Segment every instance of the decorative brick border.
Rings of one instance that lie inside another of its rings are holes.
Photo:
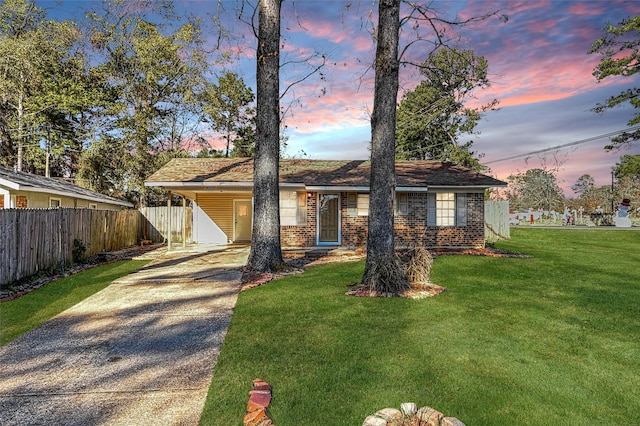
[[[267,411],[269,405],[272,397],[272,393],[271,386],[266,382],[261,379],[257,378],[252,381],[253,389],[249,393],[249,399],[247,405],[247,411],[244,417],[243,422],[244,426],[274,426]]]

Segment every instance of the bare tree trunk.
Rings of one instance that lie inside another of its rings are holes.
[[[406,281],[395,261],[393,224],[394,226],[393,204],[395,192],[395,133],[399,67],[398,52],[400,21],[400,0],[379,0],[379,19],[375,65],[375,83],[374,106],[371,121],[372,133],[370,195],[366,264],[362,282],[375,290],[384,291],[394,291],[406,287]]]
[[[259,18],[257,60],[257,105],[256,124],[257,132],[254,162],[254,210],[251,249],[247,266],[252,270],[260,272],[269,272],[282,267],[283,263],[280,238],[279,194],[279,130],[280,126],[279,95],[279,57],[281,0],[259,0]]]

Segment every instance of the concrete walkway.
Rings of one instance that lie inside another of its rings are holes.
[[[240,266],[246,262],[249,247],[230,246],[206,252],[162,252],[159,257],[141,270],[123,278],[12,342],[0,348],[0,425],[198,425],[215,364],[230,321],[240,287]]]

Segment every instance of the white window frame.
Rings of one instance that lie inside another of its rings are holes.
[[[306,192],[286,191],[280,191],[280,216],[281,226],[302,226],[307,224],[307,196]]]
[[[409,200],[408,193],[404,192],[396,192],[396,196],[394,202],[394,211],[396,216],[405,216],[409,214]]]
[[[449,226],[455,226],[456,222],[456,212],[455,193],[445,192],[440,193],[436,193],[436,226],[448,227]]]
[[[369,214],[369,193],[358,193],[357,196],[357,216],[368,216]]]
[[[357,216],[357,193],[355,192],[350,192],[348,193],[347,194],[347,215],[353,217]]]
[[[89,209],[96,209],[98,208],[98,204],[96,203],[89,203],[88,206]]]
[[[463,227],[467,225],[467,193],[443,192],[427,193],[427,226],[448,227]]]
[[[62,206],[62,202],[61,198],[53,197],[49,197],[49,208],[61,208]],[[56,200],[58,204],[57,206],[53,206],[52,203],[55,202]]]

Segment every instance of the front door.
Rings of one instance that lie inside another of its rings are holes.
[[[234,200],[234,235],[233,242],[244,241],[251,241],[252,221],[252,200]]]
[[[318,197],[319,214],[318,225],[318,240],[319,244],[340,244],[339,231],[339,194],[319,194]]]

